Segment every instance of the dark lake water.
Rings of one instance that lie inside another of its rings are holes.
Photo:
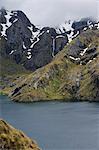
[[[53,102],[48,102],[24,104],[15,103],[11,101],[5,96],[0,96],[0,118],[2,118],[9,122],[10,124],[19,129],[23,131],[30,137],[36,140],[40,147],[44,150],[99,150],[99,104],[97,103],[89,103],[85,102],[81,103],[73,103]]]

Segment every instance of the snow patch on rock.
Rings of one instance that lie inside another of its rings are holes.
[[[11,12],[7,11],[7,14],[5,15],[6,19],[6,24],[1,24],[3,28],[3,31],[1,31],[2,36],[6,36],[4,37],[8,36],[6,34],[6,30],[13,24],[8,20],[11,18],[12,14]]]
[[[23,41],[23,49],[26,49],[25,43]]]
[[[35,37],[37,40],[33,43],[32,44],[30,47],[31,48],[33,48],[35,44],[39,42],[40,40],[40,38],[39,38],[44,32],[45,31],[42,32]]]
[[[81,59],[80,58],[76,58],[72,56],[69,56],[70,60],[71,59],[76,61]]]
[[[13,50],[8,54],[11,55],[17,50]]]
[[[27,59],[31,59],[32,57],[31,50],[30,48],[27,52]]]

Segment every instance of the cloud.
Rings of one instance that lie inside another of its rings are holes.
[[[98,18],[99,14],[98,15],[99,0],[22,0],[0,0],[0,4],[1,8],[2,6],[6,8],[6,9],[13,10],[17,9],[18,10],[23,10],[30,19],[32,23],[36,24],[34,25],[51,26],[56,26],[68,19],[79,19],[79,18],[92,16],[93,17]]]

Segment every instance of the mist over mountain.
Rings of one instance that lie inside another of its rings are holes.
[[[90,29],[96,28],[97,30],[98,24],[98,23],[89,17],[87,18],[82,18],[78,21],[68,20],[63,23],[60,23],[60,25],[56,27],[58,28],[53,28],[46,26],[39,28],[32,23],[24,12],[20,10],[15,10],[9,11],[5,9],[2,8],[0,11],[0,31],[1,39],[0,39],[3,43],[3,47],[1,43],[2,52],[5,53],[18,64],[22,65],[27,69],[31,70],[35,70],[49,63],[57,53],[63,49],[65,45],[69,43],[75,38],[83,31]],[[4,43],[3,39],[4,41],[5,39],[5,45]]]
[[[24,0],[24,3],[20,0],[15,1],[11,0],[0,0],[0,6],[3,7],[4,7],[9,10],[21,10],[26,13],[28,18],[36,25],[45,26],[49,26],[53,27],[58,26],[58,25],[66,20],[70,20],[68,19],[74,20],[78,20],[81,18],[89,17],[89,16],[94,18],[97,19],[99,15],[98,14],[99,1],[95,0],[49,0],[51,1],[47,0]]]

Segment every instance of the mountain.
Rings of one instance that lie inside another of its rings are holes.
[[[0,33],[1,37],[0,40],[2,40],[2,38],[5,38],[6,48],[6,52],[8,56],[12,59],[16,61],[17,64],[21,64],[27,69],[31,70],[35,70],[45,65],[51,61],[55,54],[63,48],[67,42],[68,41],[67,36],[68,35],[61,36],[57,36],[60,34],[57,34],[54,28],[45,27],[41,29],[39,29],[31,23],[25,14],[21,11],[12,11],[10,12],[4,9],[1,9],[0,12]],[[56,43],[55,42],[55,37],[56,39]],[[55,44],[56,46],[56,48],[55,49]]]
[[[10,93],[9,95],[12,100],[19,102],[40,101],[52,100],[77,101],[84,101],[82,100],[91,101],[99,101],[99,30],[93,30],[89,29],[89,30],[83,32],[61,51],[60,51],[52,61],[52,62],[45,66],[26,76],[21,76],[21,78],[16,78],[13,82],[13,87],[9,86],[3,90],[7,92],[8,88]]]
[[[7,149],[14,150],[40,150],[36,143],[36,142],[33,141],[29,138],[22,132],[14,128],[7,123],[3,120],[0,120],[0,149],[3,150],[9,150]]]
[[[78,35],[80,34],[80,32],[89,28],[97,28],[98,24],[96,22],[89,18],[85,19],[81,19],[81,20],[77,22],[75,21],[70,21],[66,22],[58,27],[59,28],[44,27],[40,29],[33,25],[27,17],[23,12],[18,10],[14,11],[9,11],[2,8],[0,11],[0,40],[5,40],[5,44],[1,46],[3,50],[11,60],[13,60],[18,64],[19,64],[23,65],[26,69],[31,70],[35,70],[49,63],[57,53],[63,49],[65,45]]]
[[[12,100],[20,102],[26,101],[53,100],[65,100],[69,101],[74,100],[82,100],[99,101],[99,78],[98,80],[99,72],[99,23],[90,18],[84,18],[78,21],[66,21],[57,28],[45,27],[40,29],[31,23],[27,17],[23,12],[18,10],[10,12],[4,9],[0,9],[0,26],[1,30],[0,43],[0,54],[1,64],[0,83],[1,93],[9,95]]]

